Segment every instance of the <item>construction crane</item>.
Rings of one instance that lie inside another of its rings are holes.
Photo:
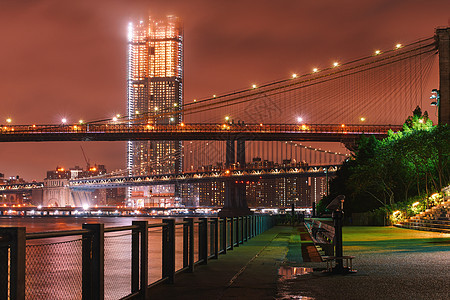
[[[86,170],[89,171],[90,169],[90,161],[87,157],[83,148],[81,144],[80,147],[82,151],[82,153],[84,157],[87,167]]]

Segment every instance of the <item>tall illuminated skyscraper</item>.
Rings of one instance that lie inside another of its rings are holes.
[[[149,19],[135,24],[129,23],[128,52],[128,74],[127,111],[132,123],[146,124],[179,124],[182,120],[182,116],[179,112],[183,103],[183,30],[181,22],[177,17],[169,16],[164,19]],[[129,175],[141,175],[181,172],[182,164],[180,152],[182,145],[178,142],[164,141],[158,142],[140,141],[138,142],[128,142],[127,165]]]

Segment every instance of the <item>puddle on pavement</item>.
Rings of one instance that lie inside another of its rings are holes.
[[[280,280],[287,280],[296,278],[298,276],[309,274],[313,272],[313,268],[302,267],[282,266],[281,266],[278,271],[278,275],[280,275]]]

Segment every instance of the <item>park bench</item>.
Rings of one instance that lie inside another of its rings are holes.
[[[332,272],[332,271],[335,266],[333,266],[333,262],[336,263],[336,260],[341,260],[344,262],[345,260],[345,263],[343,263],[343,267],[349,270],[350,271],[354,271],[352,267],[352,260],[356,257],[354,256],[343,256],[339,257],[333,256],[323,256],[322,258],[327,264],[327,270],[328,272]]]
[[[327,256],[334,256],[334,227],[330,225],[315,219],[310,220],[305,222],[306,227],[310,234],[311,238],[315,245],[319,253],[323,254]]]

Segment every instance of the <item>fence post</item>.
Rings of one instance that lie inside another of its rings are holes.
[[[83,224],[82,228],[91,231],[82,235],[82,299],[93,299],[97,300],[104,299],[104,224]]]
[[[245,218],[243,215],[241,218],[241,229],[240,231],[241,237],[240,241],[242,245],[244,242],[244,229],[245,221],[244,223]]]
[[[162,246],[162,277],[165,278],[167,277],[168,279],[167,283],[172,284],[174,283],[175,267],[175,219],[163,219],[163,223],[165,223],[163,227],[162,234],[163,232],[162,241],[163,241]]]
[[[0,228],[0,299],[14,299],[25,300],[25,294],[26,250],[26,227],[10,227],[8,228]],[[8,248],[10,253],[8,259]],[[9,282],[8,279],[8,269],[9,271]],[[8,298],[8,292],[9,290],[9,297]]]
[[[187,223],[186,225],[187,220],[186,218],[182,221],[186,224],[183,224],[183,268],[185,268],[189,266],[189,227]]]
[[[215,218],[213,219],[214,229],[214,258],[217,259],[218,259],[219,255],[219,218]]]
[[[139,291],[142,299],[146,299],[148,296],[147,288],[148,284],[148,221],[132,221],[132,224],[140,227],[132,230],[132,293]],[[139,242],[139,237],[140,239],[140,245]]]
[[[236,233],[235,232],[236,236],[236,243],[235,247],[239,247],[240,241],[239,235],[240,231],[240,220],[239,222],[240,217],[238,217],[240,216],[236,217],[236,229],[235,227]]]
[[[199,246],[198,250],[199,254],[199,260],[202,261],[202,264],[207,264],[208,256],[208,219],[206,218],[199,218],[200,222],[199,229]]]
[[[227,232],[228,226],[227,221],[227,217],[223,217],[222,220],[222,225],[223,227],[221,232],[222,238],[223,255],[227,253]]]
[[[194,264],[195,266],[194,259],[194,219],[192,218],[184,218],[184,221],[188,222],[187,227],[189,231],[188,234],[188,246],[186,247],[188,252],[187,251],[188,259],[187,257],[188,265],[189,269],[188,270],[190,273],[194,272]]]
[[[230,246],[230,250],[233,250],[234,246],[234,237],[235,233],[234,228],[234,217],[231,217],[230,226],[230,240],[231,238]]]

